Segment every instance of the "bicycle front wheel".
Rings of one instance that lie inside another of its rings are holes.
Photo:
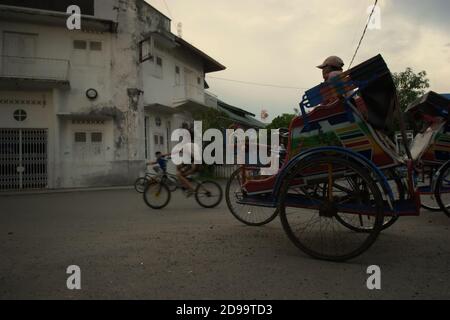
[[[205,208],[215,208],[222,202],[223,192],[221,187],[218,183],[211,181],[204,181],[197,186],[195,194],[195,198],[199,205]]]
[[[161,183],[149,183],[146,187],[143,195],[145,203],[151,208],[157,210],[162,209],[167,206],[170,201],[171,197],[171,193],[169,189],[165,184]]]

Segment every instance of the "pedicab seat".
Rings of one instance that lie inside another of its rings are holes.
[[[396,105],[396,88],[391,75],[390,71],[381,55],[377,55],[363,63],[307,91],[304,96],[301,106],[303,116],[307,116],[304,108],[312,108],[322,104],[326,104],[331,101],[338,100],[345,96],[348,101],[357,93],[364,101],[368,110],[368,116],[367,121],[375,130],[389,130],[392,126],[393,115]]]

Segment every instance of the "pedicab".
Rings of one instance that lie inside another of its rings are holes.
[[[401,216],[419,216],[421,207],[420,195],[416,181],[416,164],[420,159],[414,158],[409,150],[395,86],[390,72],[382,56],[378,55],[338,76],[307,91],[300,105],[302,115],[295,118],[290,125],[287,158],[276,176],[254,178],[259,167],[243,166],[232,175],[227,185],[226,196],[229,209],[239,220],[250,225],[262,225],[271,221],[279,214],[285,233],[297,247],[314,258],[333,261],[345,261],[356,257],[369,249],[383,229],[389,227]],[[393,127],[395,118],[399,118],[408,158],[399,155],[387,134]],[[415,152],[416,156],[422,155],[429,145],[422,144]],[[314,108],[310,113],[307,108]]]
[[[406,113],[419,128],[419,132],[415,138],[411,148],[413,156],[420,159],[420,174],[418,178],[422,207],[431,211],[437,212],[443,211],[450,217],[450,165],[449,161],[450,157],[450,100],[444,96],[431,91],[413,103],[407,108]],[[424,149],[422,145],[428,146]],[[421,151],[423,154],[416,154]]]

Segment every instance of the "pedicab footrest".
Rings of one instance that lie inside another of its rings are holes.
[[[394,202],[394,209],[393,211],[386,200],[384,204],[384,216],[418,216],[420,212],[420,209],[416,207],[415,202],[410,200],[400,200]],[[303,195],[299,195],[289,194],[285,200],[285,207],[297,208],[312,209],[318,210],[323,202],[324,201],[312,199]],[[338,204],[337,208],[339,212],[351,214],[372,216],[376,214],[374,207],[370,207],[358,204]],[[237,204],[264,207],[277,207],[277,202],[271,197],[265,197],[263,201],[262,196],[247,196],[237,202]]]
[[[273,208],[277,207],[277,203],[276,202],[271,196],[272,195],[267,195],[263,197],[260,195],[256,195],[258,196],[246,196],[242,199],[237,201],[237,204],[244,205]]]

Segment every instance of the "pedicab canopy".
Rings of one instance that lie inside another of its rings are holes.
[[[406,113],[415,114],[424,114],[429,115],[435,117],[442,117],[446,119],[450,119],[449,117],[450,105],[450,96],[441,95],[431,91],[426,94],[414,102],[407,108]]]
[[[392,128],[395,108],[397,108],[397,97],[396,88],[390,71],[381,55],[377,55],[363,63],[307,91],[300,106],[304,117],[308,118],[304,108],[310,108],[336,100],[346,96],[350,99],[355,93],[363,98],[368,108],[368,121],[375,129],[384,130],[388,130]]]

